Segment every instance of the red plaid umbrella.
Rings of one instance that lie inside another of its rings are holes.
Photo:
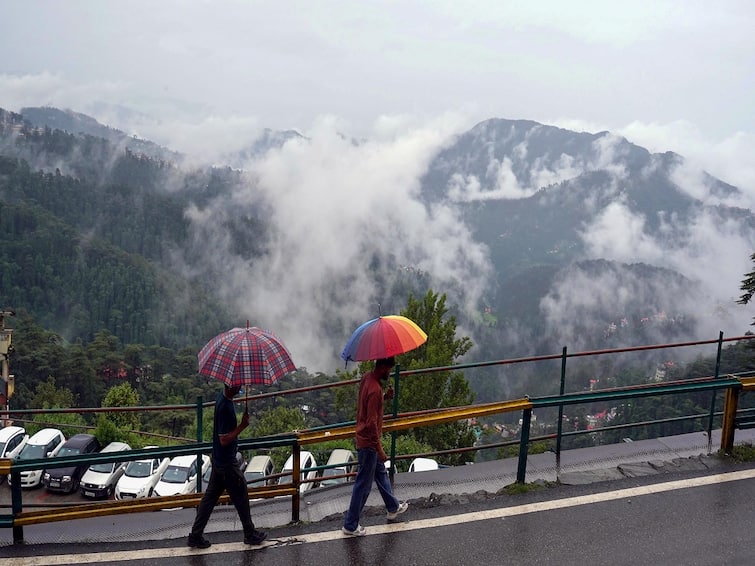
[[[199,374],[219,380],[229,386],[244,385],[270,385],[286,374],[296,369],[289,353],[283,342],[270,332],[254,327],[235,328],[217,335],[206,344],[198,354]]]

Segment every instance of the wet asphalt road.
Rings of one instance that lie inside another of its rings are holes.
[[[340,536],[340,519],[269,529],[270,547],[248,548],[239,543],[238,533],[221,532],[208,534],[214,546],[206,551],[188,550],[180,539],[148,542],[49,545],[0,548],[3,564],[51,564],[65,554],[117,551],[99,563],[172,566],[186,564],[207,566],[312,564],[342,565],[533,564],[559,565],[612,564],[747,565],[755,561],[755,507],[752,503],[755,486],[755,468],[731,464],[709,473],[702,472],[643,477],[575,486],[564,486],[511,496],[504,496],[458,505],[434,505],[428,501],[414,501],[403,521],[391,525],[380,514],[365,517],[368,536],[356,539]],[[98,562],[98,555],[70,557],[71,563]],[[24,562],[36,554],[38,562]],[[56,558],[41,555],[55,552]]]

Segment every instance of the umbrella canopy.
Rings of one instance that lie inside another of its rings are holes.
[[[342,359],[349,361],[360,361],[381,359],[401,354],[417,348],[427,341],[427,334],[415,323],[406,317],[393,315],[379,317],[366,322],[356,329],[347,343],[341,355]]]
[[[290,354],[282,341],[270,332],[254,327],[234,328],[213,337],[202,349],[198,355],[199,374],[219,380],[229,386],[248,385],[270,385],[287,373],[295,370]]]

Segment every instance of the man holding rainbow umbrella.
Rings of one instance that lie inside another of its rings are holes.
[[[356,434],[356,444],[358,456],[358,472],[354,483],[350,505],[346,514],[342,532],[347,536],[365,536],[366,530],[359,522],[362,511],[370,493],[373,481],[377,486],[386,508],[388,521],[392,521],[408,509],[408,503],[399,501],[393,494],[389,478],[384,463],[388,458],[381,444],[384,400],[393,398],[393,392],[390,388],[384,394],[383,386],[395,364],[394,356],[415,349],[426,342],[428,335],[412,321],[404,316],[391,315],[378,317],[363,324],[356,329],[347,343],[341,355],[345,361],[358,361],[375,360],[374,369],[364,374],[360,383],[357,405]]]

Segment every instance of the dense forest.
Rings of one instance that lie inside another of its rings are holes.
[[[178,171],[168,152],[139,153],[113,139],[32,126],[22,116],[0,110],[0,305],[17,313],[5,323],[13,329],[14,351],[9,364],[16,381],[11,410],[143,406],[144,412],[106,416],[93,412],[15,415],[31,429],[51,423],[65,428],[67,435],[89,426],[104,441],[127,438],[134,447],[197,438],[195,411],[188,409],[149,409],[213,400],[220,387],[198,376],[195,356],[208,337],[227,329],[231,315],[213,294],[211,281],[186,269],[191,238],[184,212],[188,201],[202,206],[239,182],[239,172],[226,167]],[[526,395],[552,395],[558,392],[557,370],[534,363],[514,366],[449,372],[434,377],[431,389],[419,378],[408,379],[399,409],[409,411],[461,405]],[[427,280],[420,273],[393,288],[407,305],[404,311],[430,334],[433,346],[407,354],[400,361],[405,370],[456,364],[473,345],[468,337],[456,335],[455,305],[446,305],[446,296],[425,287]],[[570,365],[568,392],[713,375],[716,355],[708,353],[691,362],[655,352]],[[256,400],[250,408],[254,415],[251,435],[262,435],[353,420],[355,388],[351,386]],[[675,416],[708,413],[712,395],[700,393],[682,401],[670,397],[648,398],[616,406],[578,406],[569,416],[567,431]],[[407,433],[399,439],[399,452],[414,453],[498,442],[518,433],[514,414]],[[576,446],[700,430],[701,421],[682,420],[630,430],[616,430],[572,437],[567,443]],[[257,215],[225,219],[241,256],[253,259],[266,235],[263,204]],[[361,367],[326,375],[297,370],[273,387],[272,392],[357,378]],[[755,370],[755,343],[745,342],[724,347],[719,374]],[[514,321],[482,312],[475,335],[487,351],[497,351],[501,330]],[[648,328],[632,320],[625,326],[607,326],[598,338],[604,347],[612,347],[621,331],[625,342],[644,343]],[[532,303],[558,274],[554,267],[527,270],[527,278],[506,283],[531,290]],[[504,285],[500,292],[506,312],[521,323],[533,312],[527,300],[513,300]],[[681,287],[688,283],[646,266],[633,266],[638,278],[662,277]],[[667,325],[669,337],[687,329],[689,321],[681,317],[656,321],[657,326]],[[607,262],[585,262],[575,267],[591,275],[613,269]],[[556,414],[540,414],[536,430],[545,434],[554,431]],[[471,454],[441,456],[442,463],[457,464],[476,458]],[[499,457],[501,450],[486,450],[477,458]]]

